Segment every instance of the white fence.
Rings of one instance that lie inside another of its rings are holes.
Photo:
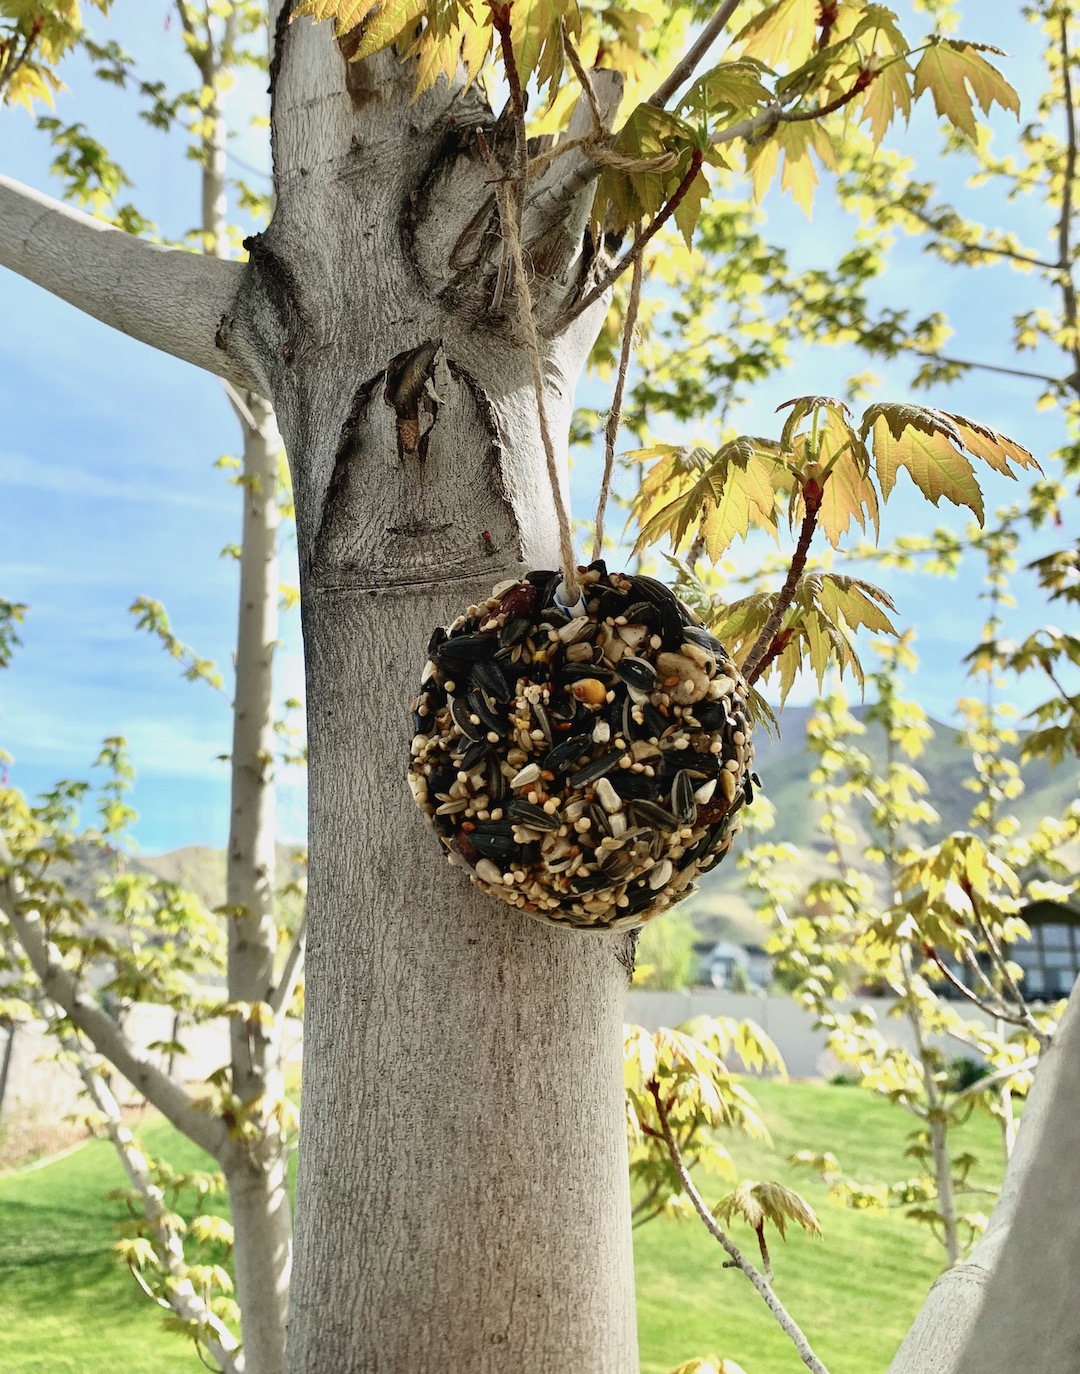
[[[826,1033],[815,1027],[813,1016],[786,997],[702,989],[683,992],[632,991],[627,998],[625,1020],[655,1030],[662,1026],[676,1027],[700,1015],[725,1016],[755,1021],[776,1044],[793,1078],[829,1077],[840,1067],[826,1047]],[[71,1066],[55,1062],[54,1043],[37,1025],[23,1024],[17,1028],[4,1099],[0,1109],[0,1129],[10,1136],[58,1122],[79,1109],[79,1080]],[[195,1086],[226,1061],[228,1050],[227,1025],[223,1019],[181,1030],[188,1052],[174,1064],[175,1075]],[[165,1008],[136,1005],[125,1018],[125,1032],[140,1046],[170,1040],[173,1015]],[[862,999],[841,1005],[841,1009],[873,1008],[881,1034],[890,1043],[913,1049],[912,1033],[905,1019],[886,1015],[892,1003],[886,999]],[[302,1049],[301,1024],[290,1021],[285,1036],[286,1063],[299,1066]],[[937,1042],[947,1054],[974,1057],[972,1050],[949,1040]],[[988,1025],[990,1018],[972,1008],[970,1016]],[[0,1036],[0,1054],[5,1038]]]
[[[791,1078],[829,1077],[841,1067],[826,1047],[826,1032],[815,1027],[813,1016],[788,997],[759,994],[738,994],[722,990],[702,989],[681,992],[631,991],[627,1000],[625,1020],[654,1031],[662,1026],[674,1027],[700,1015],[732,1017],[756,1022],[777,1045]],[[873,1009],[881,1035],[890,1044],[914,1050],[912,1031],[905,1018],[886,1015],[893,1003],[884,998],[865,998],[838,1004],[838,1010]],[[951,1039],[930,1039],[950,1057],[961,1055],[977,1058],[973,1050]],[[991,1018],[975,1008],[965,1008],[966,1018],[991,1025]]]

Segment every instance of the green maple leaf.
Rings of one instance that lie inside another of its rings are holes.
[[[678,109],[682,115],[702,114],[706,116],[741,115],[768,104],[773,95],[761,80],[765,70],[760,63],[746,59],[721,63],[696,80],[679,104]]]
[[[1020,107],[1017,93],[1001,74],[980,53],[988,51],[1002,56],[1001,50],[984,45],[936,37],[915,68],[914,94],[916,98],[928,89],[931,93],[937,113],[974,140],[977,135],[973,101],[977,100],[985,114],[994,102],[1018,116]]]

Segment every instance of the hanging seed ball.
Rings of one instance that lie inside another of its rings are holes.
[[[693,890],[693,880],[726,855],[739,828],[735,813],[752,795],[752,743],[745,683],[721,644],[668,588],[649,577],[612,574],[598,561],[581,573],[583,607],[560,606],[561,574],[541,571],[495,586],[490,597],[433,634],[414,714],[409,786],[451,857],[483,890],[543,920],[575,927],[612,930],[642,925]]]

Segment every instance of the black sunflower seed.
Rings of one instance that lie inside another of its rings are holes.
[[[569,776],[568,781],[572,788],[581,788],[608,774],[617,767],[624,755],[625,750],[613,749],[592,760],[577,771]]]
[[[642,706],[643,728],[638,731],[639,735],[643,735],[647,738],[661,738],[673,723],[661,714],[651,703],[646,703]]]
[[[497,639],[492,634],[477,634],[461,633],[451,637],[437,647],[436,654],[440,659],[445,656],[460,661],[473,662],[479,659],[490,659],[497,648]]]
[[[663,649],[670,651],[678,648],[682,641],[683,630],[688,618],[688,613],[671,591],[663,584],[647,576],[637,575],[630,579],[635,591],[655,607],[659,617],[659,632],[663,641]]]
[[[577,761],[587,750],[591,743],[591,735],[579,733],[560,742],[546,754],[542,762],[542,767],[556,773],[563,771],[571,764]]]
[[[684,769],[676,773],[671,790],[671,804],[674,815],[681,821],[688,824],[693,822],[696,817],[697,809],[694,793],[694,785],[689,772]]]
[[[480,854],[493,859],[502,859],[519,856],[523,847],[515,842],[512,836],[496,833],[491,834],[483,833],[478,829],[473,831],[469,837],[470,841]]]
[[[557,671],[556,680],[562,684],[568,684],[588,678],[594,678],[605,682],[613,680],[613,672],[605,664],[589,662],[564,662]]]
[[[615,671],[620,678],[630,686],[642,691],[651,691],[656,685],[656,671],[653,665],[645,660],[631,655],[624,655],[616,666]]]
[[[458,697],[451,697],[449,704],[450,714],[456,725],[469,740],[476,741],[482,739],[484,732],[481,725],[474,723],[470,717],[470,707],[465,699]]]
[[[575,873],[569,880],[569,885],[572,892],[581,893],[596,891],[601,888],[610,887],[612,883],[611,879],[605,872],[595,872],[584,875]]]
[[[482,725],[486,730],[491,731],[504,735],[507,729],[507,722],[504,716],[500,715],[493,701],[480,689],[476,689],[469,693],[468,702],[471,713],[478,716]]]
[[[634,914],[649,906],[657,896],[648,886],[644,880],[638,880],[638,883],[627,888],[626,895],[628,902],[626,906],[618,909],[628,914]]]
[[[609,617],[615,617],[623,613],[627,604],[627,592],[614,588],[609,587],[604,590],[598,599],[597,618],[600,622]]]
[[[485,761],[485,789],[492,803],[498,803],[505,795],[507,789],[506,784],[498,759],[492,753]]]
[[[500,647],[509,648],[520,643],[528,634],[532,627],[531,621],[523,618],[517,617],[508,619],[504,625],[499,637]]]
[[[711,653],[715,656],[725,655],[726,651],[722,643],[706,630],[695,625],[686,625],[683,630],[683,638],[685,642],[691,643]]]
[[[512,800],[507,809],[507,814],[511,820],[519,824],[539,831],[550,832],[558,830],[561,824],[560,816],[550,814],[541,807],[520,799]]]
[[[636,799],[631,802],[633,819],[637,823],[658,828],[667,831],[678,829],[681,823],[677,817],[663,807],[649,800],[643,799]]]
[[[560,574],[549,570],[535,570],[526,573],[525,579],[535,587],[543,589],[553,578],[560,577]]]
[[[460,760],[460,770],[470,773],[490,755],[493,747],[487,740],[482,739],[471,743],[462,752]]]
[[[481,659],[472,663],[470,667],[470,673],[473,683],[484,690],[497,702],[509,701],[512,692],[507,676],[498,664],[490,660]]]
[[[727,705],[727,698],[721,698],[716,702],[703,702],[695,703],[693,707],[693,716],[705,730],[714,731],[723,729],[729,721],[729,709]]]
[[[644,773],[635,772],[629,769],[618,769],[608,777],[616,793],[625,800],[655,799],[659,792],[657,780],[649,777]]]
[[[628,606],[619,613],[625,617],[628,624],[643,624],[652,629],[658,624],[658,615],[657,608],[649,601],[640,601]]]

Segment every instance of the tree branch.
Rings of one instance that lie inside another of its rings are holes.
[[[905,346],[904,351],[945,365],[978,370],[1039,381],[1052,385],[1065,386],[1070,379],[1064,379],[1037,372],[970,360],[965,360],[937,353],[931,350]]]
[[[295,934],[279,980],[268,1000],[276,1018],[283,1022],[290,1006],[302,971],[308,922],[306,910],[304,916]]]
[[[745,1257],[718,1224],[692,1181],[672,1132],[668,1116],[654,1081],[649,1086],[658,1114],[668,1151],[683,1188],[706,1228],[731,1257],[732,1266],[740,1270],[750,1281],[761,1296],[783,1330],[795,1346],[802,1360],[814,1374],[828,1374],[827,1369],[816,1356],[804,1334],[779,1300],[767,1279]]]
[[[704,27],[698,38],[681,60],[645,103],[656,108],[663,108],[678,89],[693,73],[714,42],[718,39],[742,0],[723,0],[717,11]]]
[[[667,202],[655,217],[635,239],[631,247],[604,276],[563,318],[561,323],[565,324],[576,318],[599,300],[614,284],[626,269],[639,259],[648,244],[670,218],[687,193],[700,171],[703,158],[701,152],[695,148],[687,171]]]
[[[822,497],[820,488],[813,490],[807,483],[803,490],[805,510],[798,542],[786,579],[766,623],[749,652],[742,666],[742,674],[748,684],[755,682],[771,659],[771,651],[778,636],[784,615],[794,599],[799,580],[805,567],[810,544],[816,528]]]
[[[79,992],[75,979],[59,962],[47,940],[40,915],[35,911],[22,913],[16,881],[9,873],[0,878],[0,907],[46,995],[62,1009],[77,1029],[86,1035],[96,1049],[184,1135],[221,1163],[228,1141],[227,1127],[220,1119],[201,1110],[193,1098],[154,1064],[148,1054],[130,1042],[112,1017]],[[0,865],[10,861],[5,847],[0,843]]]
[[[161,1189],[153,1179],[147,1161],[130,1130],[124,1125],[121,1110],[108,1085],[88,1059],[85,1049],[72,1037],[64,1043],[75,1055],[79,1073],[87,1093],[104,1122],[104,1127],[132,1186],[139,1196],[146,1221],[151,1231],[162,1266],[169,1277],[168,1300],[155,1294],[133,1265],[132,1273],[151,1299],[199,1329],[200,1337],[222,1374],[242,1374],[244,1362],[237,1339],[197,1293],[188,1275],[182,1240],[175,1226]],[[49,1021],[56,1020],[46,1007],[44,1014]]]
[[[258,385],[234,355],[217,346],[216,338],[223,318],[231,312],[245,269],[240,263],[218,261],[184,251],[156,247],[0,175],[0,266],[5,266],[90,315],[132,337],[248,388]]]
[[[582,144],[574,150],[550,162],[543,174],[527,187],[522,226],[524,246],[537,267],[550,277],[557,278],[579,260],[593,198],[590,189],[601,169],[590,157]],[[598,68],[590,74],[592,91],[603,120],[608,123],[614,116],[622,96],[623,82],[621,73]],[[564,138],[569,142],[593,137],[593,108],[588,96],[583,93],[576,106]]]

